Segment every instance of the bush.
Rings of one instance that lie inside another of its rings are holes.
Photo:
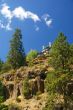
[[[5,62],[2,67],[2,69],[1,73],[7,72],[11,69],[11,65],[7,62]]]
[[[43,109],[44,110],[55,110],[54,107],[55,109],[55,104],[53,100],[55,99],[56,95],[57,94],[50,94],[49,96],[48,94],[48,99],[46,105]]]
[[[57,71],[53,72],[49,72],[47,75],[45,82],[45,86],[48,93],[48,100],[46,104],[46,108],[45,106],[44,110],[54,110],[55,103],[54,100],[56,101],[57,97],[58,99],[58,94],[59,96],[62,95],[64,99],[64,105],[67,105],[66,101],[67,102],[68,99],[69,101],[68,97],[70,97],[66,95],[66,86],[69,81],[70,83],[71,77],[72,79],[71,73],[66,73],[66,71],[63,72],[65,73],[61,73],[60,71],[55,72]]]
[[[10,106],[9,104],[8,110],[20,110],[20,109],[17,105],[13,104],[11,104]]]
[[[61,93],[61,94],[65,92],[65,88],[67,83],[71,80],[71,74],[67,73],[51,72],[49,72],[46,78],[45,84],[46,88],[49,93],[57,93],[57,92]]]
[[[37,57],[38,53],[36,50],[31,50],[27,55],[26,59],[29,64],[29,66],[32,66],[33,64],[33,59]]]
[[[3,91],[3,85],[1,81],[0,82],[0,103],[4,101],[4,97],[3,94],[4,96]]]
[[[8,110],[8,106],[1,104],[0,105],[0,110]]]
[[[30,96],[30,92],[29,81],[27,77],[25,80],[24,78],[23,85],[23,93],[25,98],[29,98]]]

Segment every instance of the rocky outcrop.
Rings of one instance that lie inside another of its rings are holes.
[[[5,99],[6,99],[10,98],[14,96],[14,82],[6,82],[4,85],[4,93]]]
[[[66,94],[69,96],[73,95],[73,78],[71,81],[67,83],[66,88]]]
[[[36,94],[37,92],[40,93],[44,93],[44,80],[40,78],[40,76],[36,77],[35,79],[31,79],[29,82],[29,83],[31,90],[31,94],[32,96]]]
[[[60,104],[56,104],[58,105],[55,105],[55,109],[53,110],[64,110],[64,106]]]
[[[29,85],[31,92],[31,96],[35,95],[37,92],[40,93],[44,93],[44,81],[46,76],[46,72],[47,72],[46,66],[41,68],[37,67],[31,67],[33,68],[25,67],[21,68],[14,73],[9,73],[3,74],[2,79],[3,79],[4,89],[4,95],[6,100],[10,98],[15,98],[15,100],[18,96],[22,96],[23,98],[23,89],[22,91],[23,87],[23,80],[25,80],[26,76],[29,80]]]

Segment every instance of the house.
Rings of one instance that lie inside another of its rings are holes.
[[[43,46],[42,49],[42,54],[46,55],[47,54],[48,54],[51,47],[51,43],[50,41],[48,46]]]

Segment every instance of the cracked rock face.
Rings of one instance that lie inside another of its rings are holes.
[[[26,77],[29,78],[29,83],[31,92],[31,96],[35,95],[37,92],[44,93],[44,80],[46,76],[45,73],[46,70],[44,68],[43,70],[37,69],[25,69],[27,70],[23,70],[21,73],[21,71],[17,71],[17,72],[13,74],[11,73],[12,74],[7,73],[9,74],[4,74],[2,78],[3,78],[4,90],[4,95],[6,100],[10,98],[15,98],[15,100],[18,96],[22,96],[23,98],[23,90],[22,92],[23,86],[23,79],[24,81]]]

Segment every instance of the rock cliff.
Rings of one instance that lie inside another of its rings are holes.
[[[48,69],[48,59],[43,60],[45,59],[44,58],[40,59],[39,59],[38,63],[36,63],[37,59],[34,61],[35,65],[31,67],[28,66],[24,67],[19,68],[21,69],[9,71],[8,73],[5,73],[0,76],[0,77],[2,80],[2,82],[4,86],[4,92],[5,102],[3,102],[7,105],[12,104],[10,103],[18,104],[19,107],[19,105],[23,108],[20,110],[42,110],[42,109],[45,105],[46,101],[45,98],[46,100],[46,95],[44,91],[45,91],[44,84],[46,76]],[[30,98],[28,100],[24,98],[23,91],[23,82],[26,78],[30,79],[28,81],[31,92],[30,93]],[[39,96],[37,95],[38,93],[39,95]],[[41,64],[40,62],[41,60]]]

